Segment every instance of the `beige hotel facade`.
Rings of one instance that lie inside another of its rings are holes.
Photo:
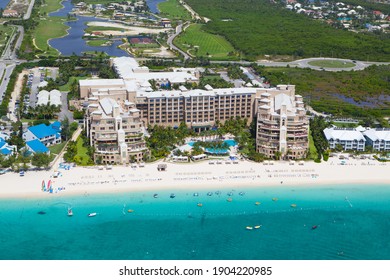
[[[129,117],[130,127],[135,127],[139,130],[124,132],[139,135],[146,125],[178,126],[183,122],[196,131],[208,130],[218,121],[222,123],[230,118],[238,116],[247,119],[249,124],[257,116],[257,131],[256,150],[272,158],[278,150],[283,158],[297,159],[305,157],[308,146],[308,122],[301,95],[295,95],[295,85],[279,85],[274,88],[257,88],[249,87],[214,89],[208,85],[203,89],[188,90],[183,85],[183,81],[197,82],[197,76],[189,71],[177,72],[159,72],[160,81],[168,81],[172,84],[179,84],[179,90],[162,90],[152,91],[148,76],[148,71],[142,68],[145,74],[132,79],[131,73],[128,69],[122,71],[130,74],[119,79],[92,79],[79,81],[81,98],[89,104],[86,117],[87,124],[96,119],[97,111],[105,111],[99,102],[108,99],[115,101],[116,105]],[[124,143],[129,146],[130,140],[122,141],[120,135],[124,125],[119,130],[117,124],[105,126],[106,131],[117,131],[118,136],[112,144],[118,146],[118,152],[124,149]],[[88,131],[92,144],[100,143],[96,140],[98,125]],[[142,149],[146,147],[140,137],[136,141],[140,153],[136,154],[137,161],[142,158]],[[119,155],[113,158],[116,163],[126,162],[123,156]],[[114,122],[118,114],[113,111],[104,117],[112,118]],[[128,161],[133,148],[128,148],[126,157]],[[103,157],[105,151],[100,149],[100,156]],[[119,117],[123,118],[123,113],[119,113]],[[100,109],[96,109],[97,103]],[[135,62],[132,67],[136,67]]]

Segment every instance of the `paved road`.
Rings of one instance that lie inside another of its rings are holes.
[[[255,62],[256,64],[261,65],[268,67],[287,67],[288,64],[291,67],[306,68],[310,68],[315,70],[326,71],[345,71],[358,70],[362,70],[372,65],[390,65],[390,62],[376,62],[354,61],[349,59],[329,58],[309,58],[288,62],[278,62],[262,60]],[[345,62],[350,62],[355,64],[355,67],[343,68],[339,68],[321,67],[313,66],[308,63],[311,61],[315,61],[318,60],[335,60]],[[253,62],[243,61],[210,61],[210,63],[215,64],[230,64],[228,63],[234,64],[249,65]]]
[[[31,14],[34,4],[35,0],[31,0],[28,8],[27,11],[24,16],[23,19],[26,20],[30,18]]]
[[[10,77],[16,65],[14,64],[13,64],[6,66],[3,64],[4,67],[2,68],[5,72],[3,80],[1,81],[0,88],[0,102],[1,102],[5,93],[9,80]]]
[[[173,44],[173,41],[175,37],[179,35],[182,31],[183,29],[183,25],[185,25],[189,23],[187,22],[183,23],[185,24],[181,24],[176,27],[176,32],[170,36],[168,38],[167,43],[171,49],[178,51],[182,56],[183,54],[184,60],[191,58],[188,54],[177,47]]]

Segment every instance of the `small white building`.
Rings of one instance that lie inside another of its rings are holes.
[[[362,133],[353,128],[341,128],[333,127],[331,128],[327,128],[323,131],[331,149],[335,149],[336,145],[340,144],[343,148],[343,150],[350,150],[365,151],[365,144],[366,140]]]
[[[38,100],[37,103],[37,105],[46,105],[50,103],[50,105],[60,106],[62,105],[61,98],[61,92],[55,89],[49,92],[45,90],[40,91],[37,96]]]

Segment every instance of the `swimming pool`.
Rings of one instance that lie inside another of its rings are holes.
[[[206,148],[205,151],[210,154],[216,154],[220,155],[227,154],[229,151],[229,149],[222,149],[210,148]],[[237,142],[233,139],[227,139],[229,140],[225,140],[222,142],[226,143],[229,148],[237,145]],[[186,143],[192,147],[193,146],[195,142],[193,141]]]

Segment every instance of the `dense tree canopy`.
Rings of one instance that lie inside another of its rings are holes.
[[[390,37],[380,38],[373,34],[360,34],[334,28],[326,24],[285,9],[266,0],[187,0],[190,6],[201,15],[211,19],[204,27],[209,32],[222,35],[237,49],[241,51],[247,58],[254,59],[259,56],[266,55],[286,55],[298,57],[311,57],[322,56],[346,58],[365,60],[369,59],[375,61],[390,61]]]

